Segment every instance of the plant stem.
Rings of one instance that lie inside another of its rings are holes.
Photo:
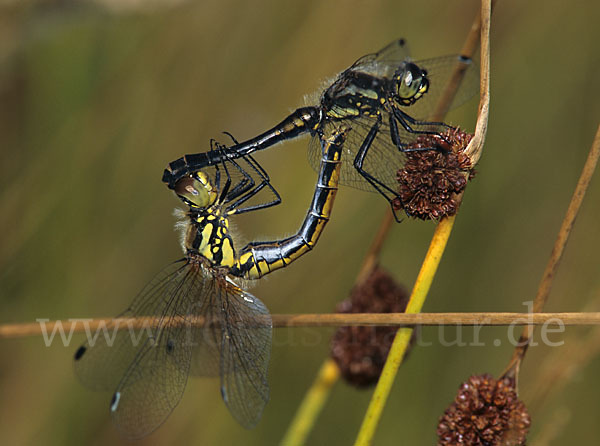
[[[477,15],[461,51],[461,55],[472,58],[481,34],[487,36],[486,48],[482,48],[482,68],[489,71],[489,25],[491,9],[496,0],[482,0],[482,13]],[[472,156],[474,166],[480,157],[487,126],[487,119],[489,107],[489,72],[484,74],[480,86],[481,94],[476,135],[465,150]],[[355,283],[360,284],[366,279],[373,270],[393,222],[393,216],[391,212],[387,212],[383,219],[373,242],[363,262]],[[466,64],[460,64],[456,68],[437,105],[431,118],[435,121],[441,121],[450,107],[463,76],[466,68]],[[455,199],[460,203],[462,195]]]
[[[463,49],[466,53],[469,49],[474,52],[476,37],[480,30],[481,50],[481,66],[480,101],[476,128],[474,136],[465,150],[475,164],[481,155],[487,129],[489,106],[489,36],[492,0],[481,0],[481,16],[476,19]],[[380,378],[373,395],[357,437],[355,445],[359,446],[370,445],[398,370],[407,349],[413,329],[407,328],[401,328],[397,333],[389,353]],[[444,219],[439,223],[422,266],[406,310],[407,313],[417,313],[421,310],[440,261],[453,226],[455,216]],[[458,82],[451,83],[447,88],[456,90]],[[441,103],[440,112],[445,111]],[[446,103],[450,103],[450,99],[446,99]],[[462,197],[458,197],[459,203]]]
[[[366,445],[370,444],[396,375],[409,343],[413,328],[401,328],[397,333],[389,353],[380,378],[373,394],[357,438],[355,445]],[[441,221],[437,227],[414,287],[405,313],[419,313],[424,303],[443,253],[456,217],[452,216]]]
[[[533,312],[536,313],[542,310],[548,299],[556,272],[564,251],[567,242],[588,187],[600,157],[600,125],[599,125],[583,169],[554,244],[552,251],[541,280],[533,304]],[[527,325],[523,330],[518,344],[502,376],[509,375],[517,378],[521,362],[524,358],[533,335],[533,326]]]
[[[307,327],[377,326],[396,326],[400,327],[429,326],[515,326],[561,324],[565,326],[591,326],[600,325],[600,312],[524,313],[494,312],[471,312],[467,313],[356,313],[296,314],[273,314],[272,319],[274,328]],[[0,325],[0,338],[17,338],[43,335],[44,331],[51,333],[61,329],[72,334],[98,331],[104,329],[111,330],[115,329],[142,328],[146,326],[157,326],[160,322],[160,318],[116,319],[74,319],[65,320],[42,320],[38,322],[28,323],[4,324]],[[201,326],[204,321],[198,320],[193,326]]]

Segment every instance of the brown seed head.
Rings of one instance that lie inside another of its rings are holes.
[[[421,135],[412,143],[407,145],[406,149],[435,148],[440,150],[411,151],[406,153],[406,161],[403,168],[397,172],[397,179],[399,183],[399,196],[394,203],[394,208],[398,210],[402,209],[410,216],[424,220],[431,219],[437,220],[445,216],[455,215],[458,207],[456,195],[464,191],[468,180],[475,176],[469,157],[463,152],[473,136],[456,128],[451,128],[439,135]]]
[[[471,376],[468,381],[461,385],[454,401],[446,410],[440,420],[437,428],[438,446],[460,445],[479,446],[494,446],[525,445],[527,435],[531,422],[530,417],[523,402],[519,400],[515,390],[514,380],[509,378],[496,380],[488,374],[476,376]]]
[[[349,383],[358,387],[365,387],[376,383],[381,373],[396,332],[398,327],[383,327],[354,326],[338,328],[331,339],[331,355],[345,380]],[[336,311],[340,313],[381,313],[404,312],[408,301],[408,295],[405,289],[396,283],[394,279],[383,269],[377,266],[368,278],[362,285],[353,287],[349,298],[338,304]]]

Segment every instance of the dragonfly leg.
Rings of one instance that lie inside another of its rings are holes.
[[[454,127],[449,125],[444,122],[432,121],[425,121],[417,120],[408,114],[399,109],[394,108],[394,112],[399,114],[405,121],[410,123],[414,125],[419,125],[440,126],[445,127],[450,129]],[[406,130],[409,131],[411,130]]]
[[[261,182],[257,185],[252,177],[236,162],[234,160],[230,160],[240,171],[243,175],[247,176],[250,182],[246,183],[252,187],[246,186],[243,191],[234,196],[228,196],[228,201],[236,198],[238,199],[226,208],[231,211],[235,209],[235,213],[237,214],[270,207],[277,205],[281,203],[281,198],[278,192],[271,184],[268,176],[262,167],[249,155],[244,158],[255,172],[261,178]],[[238,207],[260,192],[260,191],[266,187],[272,192],[274,198],[270,201],[242,208]]]
[[[373,175],[364,169],[363,165],[369,150],[376,136],[380,129],[381,123],[381,118],[380,116],[376,123],[372,126],[357,153],[353,163],[355,168],[366,181],[380,194],[389,202],[396,221],[401,222],[396,212],[394,205],[394,200],[401,200],[399,194],[394,190],[379,180]]]
[[[413,152],[434,150],[442,152],[447,152],[441,145],[430,147],[425,147],[407,148],[400,138],[397,122],[401,124],[405,131],[415,134],[426,135],[434,135],[440,137],[449,145],[449,141],[439,132],[430,130],[416,130],[412,128],[410,124],[415,125],[440,126],[450,129],[454,128],[442,122],[436,122],[418,121],[402,111],[394,108],[389,120],[391,138],[398,150],[404,153],[409,152]]]

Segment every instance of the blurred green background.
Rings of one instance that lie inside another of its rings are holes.
[[[458,52],[479,6],[477,1],[241,2],[206,0],[145,7],[139,2],[90,3],[81,1],[4,1],[0,11],[0,322],[27,322],[38,318],[103,317],[119,313],[158,270],[181,255],[173,225],[172,209],[179,203],[160,181],[164,165],[184,154],[208,150],[208,139],[227,129],[239,139],[251,138],[305,103],[302,96],[320,90],[322,82],[360,57],[401,36],[407,38],[416,59]],[[523,302],[532,299],[600,118],[600,3],[587,1],[512,2],[499,0],[492,22],[492,98],[488,138],[476,179],[471,183],[426,306],[425,311],[523,311]],[[0,444],[125,444],[110,423],[108,396],[83,389],[72,374],[71,357],[84,336],[77,334],[67,349],[58,341],[47,349],[41,337],[0,341]],[[190,380],[181,404],[157,432],[137,444],[275,444],[281,437],[328,350],[330,329],[276,329],[270,370],[271,398],[258,428],[248,432],[235,423],[222,403],[216,381]],[[470,373],[501,373],[512,351],[505,328],[482,329],[480,338],[487,346],[441,345],[457,339],[457,330],[425,328],[420,336],[433,345],[416,348],[402,368],[375,438],[376,445],[433,444],[438,418]],[[274,313],[329,312],[347,294],[387,204],[376,195],[342,187],[329,225],[316,249],[286,269],[263,280],[252,290]],[[298,228],[312,195],[315,175],[306,162],[307,139],[287,143],[257,156],[285,201],[279,207],[238,218],[237,227],[247,240],[288,235]],[[598,310],[600,299],[599,251],[600,179],[593,179],[547,306],[550,311]],[[556,393],[532,410],[531,440],[560,418],[565,422],[553,444],[591,444],[597,436],[600,358],[577,370],[565,386],[541,382]],[[346,445],[353,441],[371,394],[337,383],[308,444]],[[435,224],[406,221],[394,227],[381,261],[408,289],[414,281]],[[562,348],[533,347],[523,366],[520,387],[526,403],[547,367],[563,369],[570,365],[563,359],[590,330],[570,327],[564,335],[551,335],[551,341],[567,340]],[[473,130],[477,100],[450,115],[448,121]],[[461,331],[464,343],[473,340],[473,330]]]

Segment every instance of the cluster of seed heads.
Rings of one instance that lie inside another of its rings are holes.
[[[399,185],[399,196],[394,203],[394,209],[399,210],[404,210],[407,215],[424,220],[432,219],[437,220],[445,216],[450,216],[456,214],[458,207],[456,196],[464,191],[468,180],[474,176],[471,161],[464,151],[473,136],[457,128],[451,128],[439,135],[421,135],[413,142],[407,146],[406,161],[403,168],[397,172],[397,178]],[[432,148],[438,150],[417,150],[422,148]]]
[[[334,334],[331,341],[331,355],[338,367],[343,378],[349,383],[358,387],[365,387],[376,383],[384,366],[389,350],[394,339],[397,327],[381,327],[354,326],[350,327],[340,327]],[[354,287],[349,298],[337,305],[336,312],[341,313],[383,313],[404,312],[408,301],[408,295],[405,289],[397,283],[389,273],[377,266],[363,284]]]
[[[437,428],[438,446],[462,445],[475,446],[525,445],[527,435],[531,422],[530,417],[524,404],[517,396],[514,379],[508,378],[501,378],[497,380],[487,374],[471,377],[461,385],[454,401],[446,410],[440,420]]]

